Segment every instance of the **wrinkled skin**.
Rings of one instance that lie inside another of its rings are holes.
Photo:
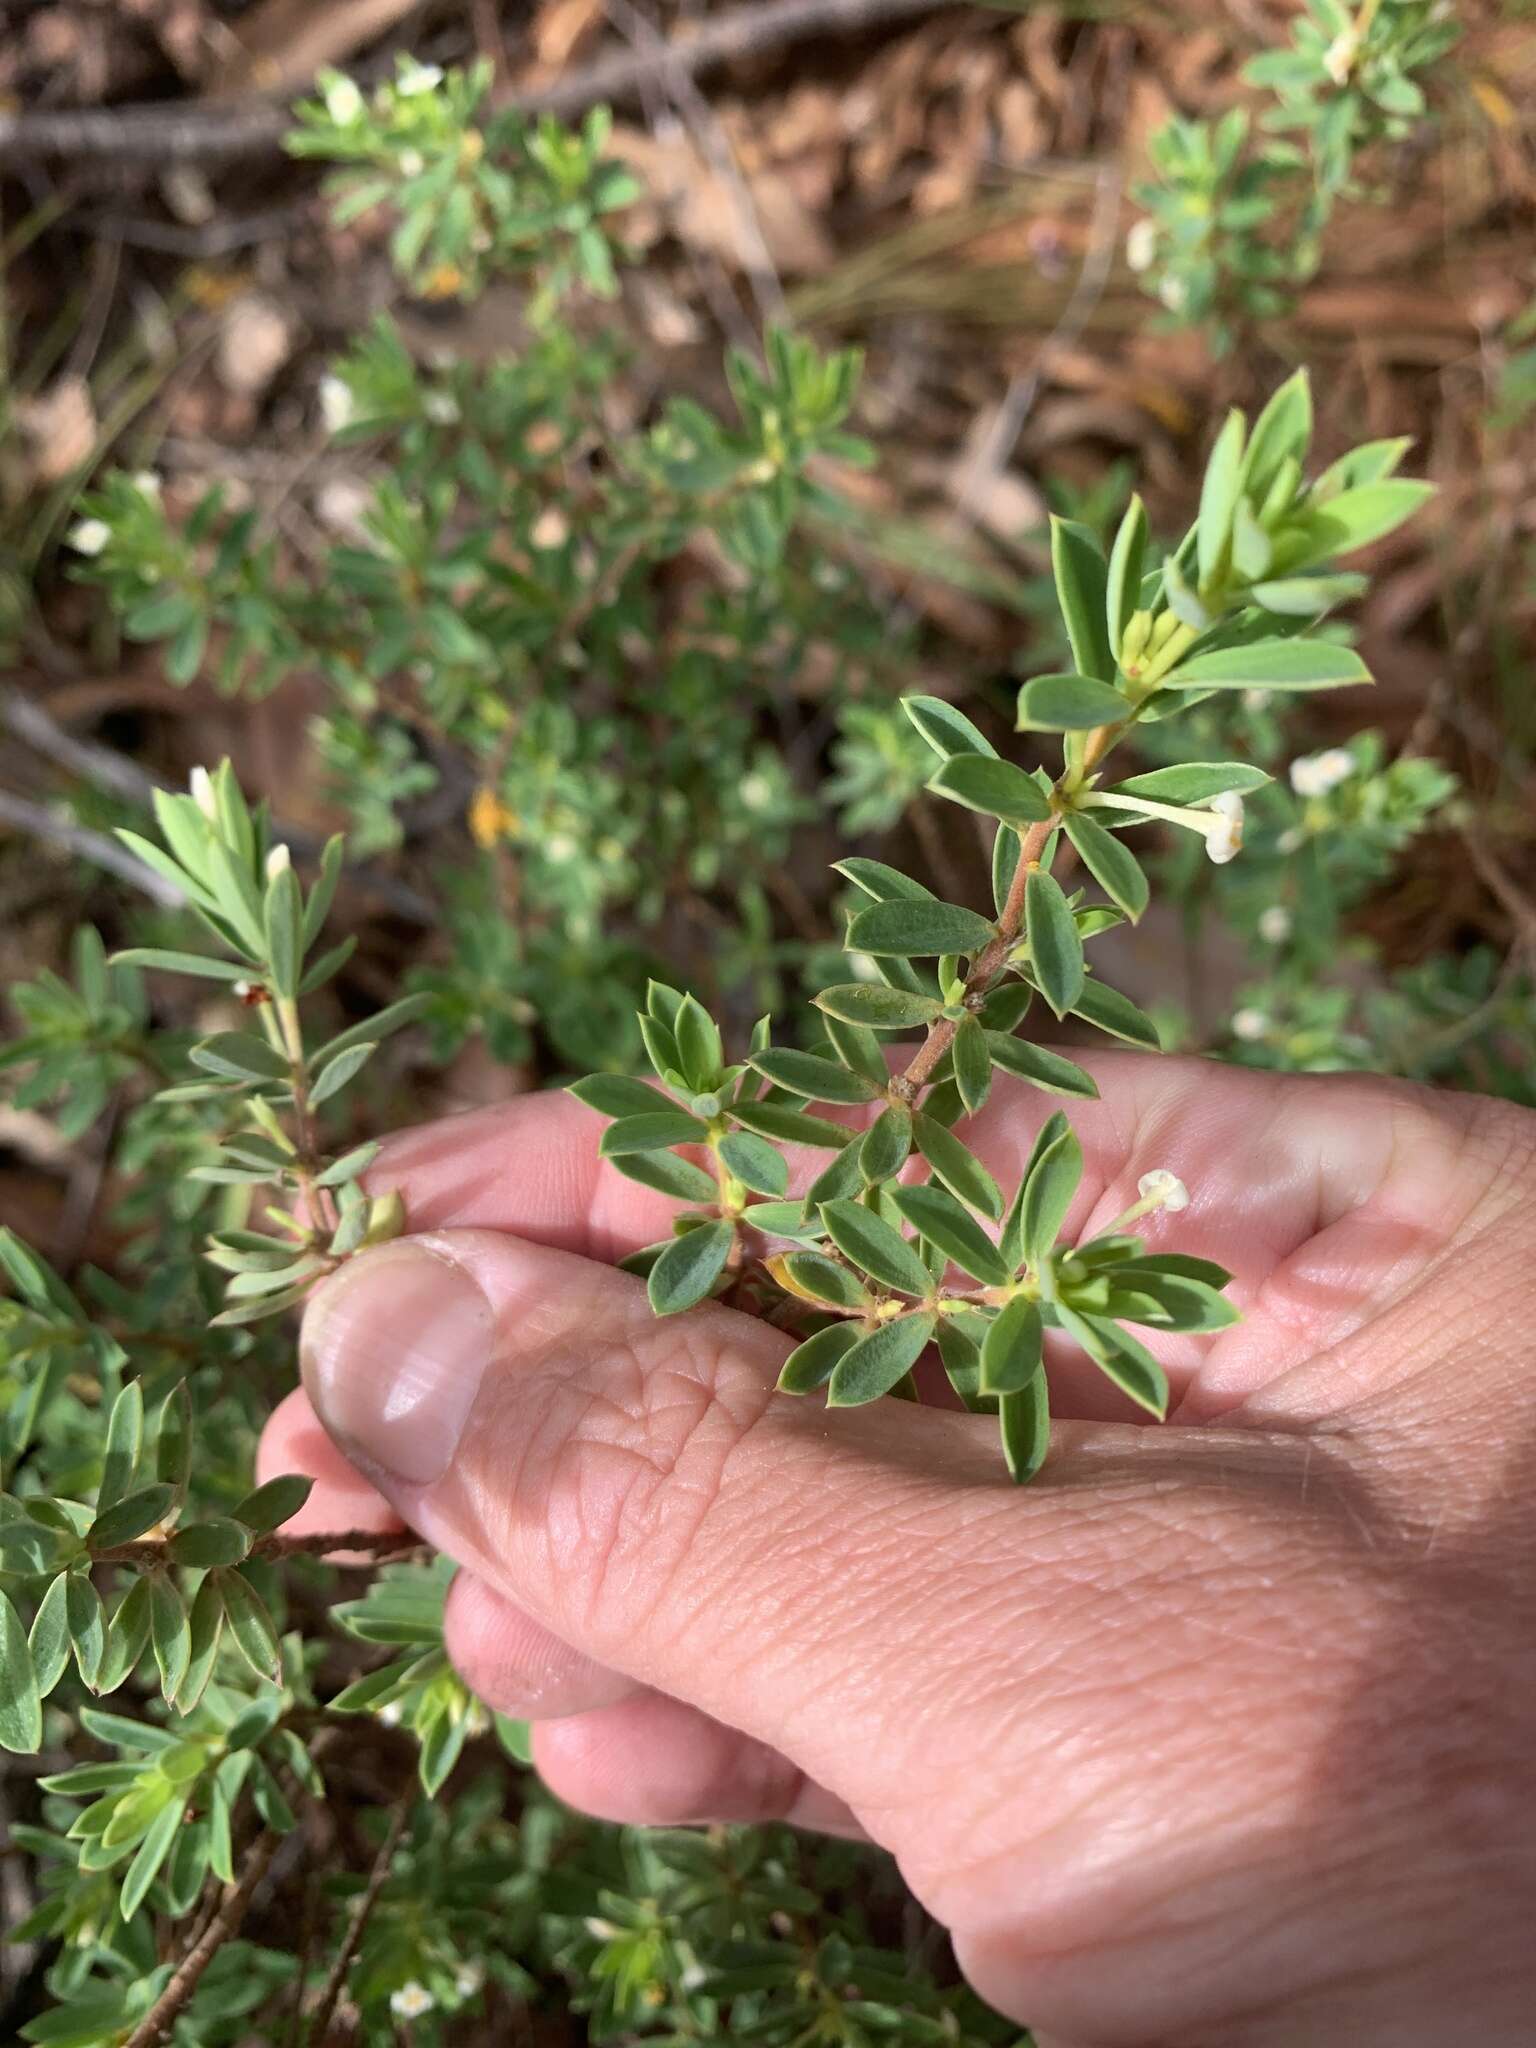
[[[1051,1376],[1061,1424],[1044,1474],[1025,1491],[1007,1484],[989,1420],[890,1401],[843,1414],[771,1393],[788,1340],[717,1306],[658,1323],[639,1284],[605,1262],[664,1233],[673,1207],[597,1164],[599,1120],[565,1098],[539,1097],[411,1132],[392,1142],[373,1177],[404,1188],[418,1243],[360,1260],[317,1296],[306,1322],[305,1385],[271,1420],[261,1468],[318,1474],[301,1528],[387,1527],[396,1514],[465,1565],[450,1596],[448,1646],[471,1685],[508,1712],[535,1716],[537,1765],[559,1796],[598,1815],[646,1822],[773,1817],[870,1837],[892,1850],[980,1993],[1060,2048],[1504,2047],[1536,2036],[1536,1335],[1536,1114],[1366,1079],[1278,1077],[1119,1053],[1092,1060],[1103,1100],[1071,1109],[1089,1160],[1071,1231],[1092,1231],[1133,1200],[1139,1174],[1167,1166],[1194,1192],[1188,1213],[1151,1219],[1148,1240],[1226,1263],[1246,1320],[1213,1338],[1154,1339],[1176,1388],[1171,1422],[1142,1427],[1069,1358]],[[401,1424],[379,1425],[402,1325],[390,1302],[404,1274],[417,1317],[435,1285],[483,1316],[485,1370],[412,1411],[417,1447],[439,1407],[468,1411],[467,1428],[435,1483],[391,1477]],[[1006,1185],[1052,1104],[1006,1081],[967,1133]]]

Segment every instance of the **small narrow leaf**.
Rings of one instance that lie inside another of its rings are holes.
[[[920,1113],[914,1119],[914,1139],[935,1175],[959,1200],[995,1221],[1001,1218],[1003,1211],[1001,1192],[992,1176],[965,1144],[932,1116]]]
[[[849,922],[847,944],[850,949],[878,955],[909,957],[975,953],[985,947],[996,934],[993,926],[973,910],[934,900],[873,903],[854,913]]]
[[[918,1186],[892,1190],[892,1197],[899,1211],[920,1234],[969,1275],[988,1286],[1005,1285],[1012,1275],[993,1242],[980,1227],[972,1213],[942,1187]]]
[[[901,698],[902,707],[918,731],[940,757],[946,760],[957,755],[995,756],[995,750],[971,721],[951,705],[934,697],[918,695]]]
[[[708,1138],[708,1124],[685,1111],[675,1108],[661,1108],[646,1113],[623,1117],[603,1131],[599,1149],[604,1158],[616,1158],[627,1154],[647,1152],[683,1143],[698,1143]]]
[[[913,1129],[913,1114],[905,1104],[893,1103],[885,1108],[866,1132],[858,1149],[858,1167],[864,1182],[873,1186],[891,1179],[900,1172],[911,1152]]]
[[[824,1203],[821,1213],[831,1239],[848,1259],[886,1288],[924,1300],[932,1291],[932,1279],[916,1250],[893,1227],[856,1200]]]
[[[108,1420],[104,1446],[102,1474],[97,1496],[98,1513],[112,1506],[125,1495],[131,1486],[142,1447],[143,1427],[143,1395],[140,1383],[133,1381],[125,1385],[114,1401]]]
[[[864,1405],[892,1391],[905,1377],[933,1335],[937,1319],[933,1312],[918,1312],[886,1323],[858,1339],[835,1365],[828,1387],[828,1406],[837,1407]]]
[[[1074,1014],[1085,1019],[1111,1035],[1151,1051],[1161,1051],[1161,1043],[1153,1021],[1127,997],[1097,979],[1087,980],[1072,1008]]]
[[[0,1747],[15,1753],[34,1754],[41,1746],[43,1730],[41,1700],[27,1635],[9,1598],[0,1590]]]
[[[1344,686],[1372,681],[1369,670],[1355,651],[1326,642],[1303,639],[1276,639],[1202,653],[1180,664],[1164,680],[1164,686],[1175,689],[1263,689],[1298,690]]]
[[[957,1027],[951,1046],[954,1077],[967,1113],[974,1116],[983,1106],[990,1091],[992,1076],[992,1060],[987,1033],[975,1016],[966,1016]]]
[[[594,1074],[569,1085],[566,1092],[596,1112],[612,1119],[655,1113],[668,1105],[655,1088],[639,1080],[613,1074]]]
[[[1077,1003],[1085,984],[1082,939],[1061,887],[1043,868],[1031,870],[1027,881],[1025,928],[1034,975],[1042,993],[1059,1019]]]
[[[1181,806],[1192,806],[1206,802],[1215,795],[1228,791],[1247,793],[1262,787],[1272,779],[1265,771],[1244,763],[1185,763],[1137,774],[1114,786],[1113,794],[1133,795]]]
[[[849,1321],[829,1325],[799,1345],[786,1360],[777,1384],[780,1391],[792,1394],[804,1394],[824,1385],[839,1362],[857,1340],[859,1327]]]
[[[1096,1099],[1099,1092],[1093,1079],[1085,1070],[1060,1054],[1001,1032],[988,1032],[987,1039],[990,1055],[995,1065],[1045,1091],[1085,1099]]]
[[[1043,1323],[1036,1304],[1020,1295],[1007,1303],[989,1326],[981,1347],[980,1389],[984,1394],[1002,1396],[1022,1393],[1042,1368]]]
[[[929,789],[959,804],[1012,825],[1028,825],[1045,821],[1050,815],[1049,801],[1034,777],[1011,762],[972,755],[957,755],[943,765],[929,781]]]
[[[754,1056],[749,1064],[771,1082],[808,1100],[851,1105],[871,1100],[878,1091],[861,1073],[852,1072],[845,1066],[815,1055],[791,1049],[772,1048]]]
[[[942,1004],[935,998],[864,983],[828,987],[814,998],[815,1005],[831,1016],[873,1030],[896,1030],[930,1022],[941,1014]]]
[[[1089,871],[1111,899],[1135,923],[1144,912],[1150,899],[1149,883],[1138,862],[1123,842],[1081,812],[1068,815],[1065,824],[1067,834]]]
[[[637,1183],[681,1201],[696,1203],[712,1202],[717,1199],[718,1191],[715,1181],[705,1170],[667,1151],[661,1150],[619,1156],[610,1161],[616,1171]]]
[[[58,1683],[68,1663],[70,1642],[67,1606],[69,1574],[61,1573],[53,1579],[36,1611],[29,1635],[29,1647],[39,1696],[46,1697]]]
[[[1140,495],[1134,495],[1117,531],[1110,555],[1106,592],[1106,621],[1111,651],[1118,658],[1125,629],[1138,606],[1149,532],[1148,518]]]
[[[708,1296],[725,1267],[736,1236],[732,1224],[720,1219],[689,1231],[669,1244],[648,1275],[647,1290],[653,1312],[667,1316],[691,1308]]]
[[[1051,555],[1058,600],[1078,672],[1107,682],[1113,679],[1116,665],[1105,622],[1108,578],[1107,566],[1097,540],[1087,526],[1055,516],[1051,522]]]
[[[167,1572],[155,1571],[150,1576],[151,1640],[165,1698],[173,1700],[185,1675],[190,1651],[190,1635],[187,1612],[178,1589]]]
[[[275,1679],[280,1669],[280,1656],[276,1628],[261,1596],[238,1569],[218,1571],[210,1575],[216,1580],[231,1638],[253,1671],[263,1679]]]
[[[1212,583],[1225,562],[1240,487],[1247,422],[1242,412],[1233,408],[1228,415],[1206,465],[1197,523],[1197,560],[1201,588]]]
[[[781,1152],[767,1139],[745,1131],[738,1131],[727,1136],[720,1144],[719,1155],[730,1172],[745,1186],[754,1192],[773,1197],[783,1197],[788,1187],[788,1166]]]
[[[1055,1246],[1083,1172],[1082,1147],[1066,1120],[1058,1113],[1041,1130],[1020,1188],[1018,1237],[1024,1262],[1039,1273]]]
[[[854,1134],[846,1127],[782,1105],[756,1102],[738,1102],[732,1106],[731,1115],[747,1129],[776,1142],[800,1144],[815,1148],[842,1150]]]
[[[1046,1375],[1042,1369],[1035,1374],[1023,1390],[1002,1396],[999,1411],[1001,1443],[1010,1474],[1015,1484],[1026,1484],[1044,1464],[1049,1449],[1050,1423]]]
[[[1122,723],[1129,715],[1131,707],[1127,699],[1106,682],[1082,675],[1065,673],[1040,675],[1023,684],[1018,696],[1017,729],[1021,731],[1075,731]]]

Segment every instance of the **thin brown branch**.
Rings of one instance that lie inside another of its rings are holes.
[[[381,1564],[411,1557],[423,1550],[422,1542],[409,1531],[384,1532],[354,1530],[290,1535],[275,1532],[257,1538],[249,1555],[275,1562],[301,1556],[326,1556],[333,1552],[364,1553],[371,1562]],[[121,1544],[94,1554],[94,1564],[123,1565],[149,1569],[163,1566],[168,1559],[165,1541],[148,1539]]]
[[[937,0],[763,0],[705,20],[693,33],[605,58],[532,90],[511,95],[505,103],[521,110],[570,116],[600,102],[629,104],[648,86],[666,87],[680,75],[695,77],[726,63],[776,52],[815,35],[843,35],[936,11]],[[77,166],[87,161],[159,169],[173,162],[226,163],[271,153],[292,124],[286,101],[255,100],[218,103],[161,103],[113,108],[25,111],[0,117],[0,164],[60,159]]]
[[[358,1897],[341,1944],[319,1996],[309,2034],[310,2048],[322,2048],[334,2013],[369,1918],[389,1876],[393,1858],[404,1831],[414,1797],[409,1791],[396,1803],[386,1835],[377,1854],[364,1892]]]

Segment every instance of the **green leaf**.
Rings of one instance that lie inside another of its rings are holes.
[[[715,1181],[705,1170],[666,1151],[655,1151],[621,1156],[610,1161],[615,1170],[634,1181],[678,1200],[689,1202],[711,1202],[717,1199],[718,1191]]]
[[[251,979],[251,969],[247,963],[229,961],[178,951],[155,948],[129,948],[112,955],[114,965],[161,971],[231,983]]]
[[[189,1392],[184,1379],[174,1387],[162,1403],[157,1417],[155,1477],[173,1488],[175,1503],[178,1509],[185,1499],[189,1481],[193,1446],[193,1425]]]
[[[781,1105],[756,1102],[739,1102],[732,1105],[730,1114],[746,1128],[776,1142],[800,1144],[822,1149],[843,1150],[854,1134],[846,1127]]]
[[[1044,869],[1036,868],[1030,871],[1026,885],[1025,928],[1034,978],[1058,1019],[1065,1016],[1077,1003],[1084,986],[1083,942],[1061,886]]]
[[[992,1060],[987,1033],[975,1016],[966,1016],[957,1027],[951,1047],[954,1077],[967,1113],[973,1115],[982,1108],[989,1094],[992,1080]]]
[[[1088,729],[1121,723],[1130,715],[1131,705],[1115,688],[1094,678],[1067,673],[1041,675],[1025,683],[1018,694],[1017,730],[1062,732]]]
[[[989,1326],[980,1351],[980,1392],[994,1396],[1016,1395],[1025,1391],[1042,1369],[1043,1326],[1038,1306],[1021,1295],[1008,1302]]]
[[[1241,410],[1230,410],[1206,464],[1197,523],[1197,561],[1201,588],[1211,585],[1224,565],[1230,541],[1240,487],[1247,422]]]
[[[682,1072],[695,1093],[708,1093],[719,1083],[723,1062],[723,1052],[719,1030],[702,1005],[689,994],[679,1005],[672,1026]]]
[[[1275,391],[1256,419],[1243,461],[1241,486],[1257,503],[1262,503],[1282,463],[1289,458],[1300,464],[1304,463],[1312,434],[1312,404],[1308,372],[1299,370]]]
[[[945,760],[962,755],[995,757],[995,750],[971,721],[947,702],[928,696],[917,695],[901,698],[902,707],[918,731],[939,756]]]
[[[1117,659],[1126,627],[1138,607],[1149,531],[1145,507],[1139,495],[1133,496],[1116,533],[1109,560],[1106,589],[1106,623],[1111,651]]]
[[[824,1385],[837,1365],[858,1338],[858,1327],[847,1321],[830,1325],[800,1344],[785,1361],[777,1383],[780,1391],[792,1394],[804,1394]]]
[[[933,1335],[938,1317],[931,1311],[907,1315],[881,1325],[872,1332],[857,1339],[835,1366],[828,1385],[828,1406],[849,1407],[871,1402],[890,1392],[904,1378]]]
[[[1284,616],[1315,617],[1362,594],[1368,586],[1368,579],[1362,575],[1342,572],[1332,575],[1284,578],[1259,582],[1254,587],[1251,594],[1255,602],[1272,612]]]
[[[111,1693],[136,1666],[148,1642],[150,1625],[148,1577],[141,1576],[135,1580],[118,1604],[108,1627],[105,1651],[98,1671],[96,1690]],[[98,1732],[89,1716],[93,1710],[83,1710],[82,1723],[94,1732]],[[101,1739],[109,1741],[117,1738],[104,1733]],[[157,1746],[146,1739],[143,1747]]]
[[[698,1143],[708,1138],[708,1125],[680,1108],[666,1108],[623,1117],[602,1133],[599,1148],[602,1157],[611,1159],[634,1153],[648,1152],[682,1143]]]
[[[324,1060],[309,1090],[309,1105],[316,1107],[331,1099],[351,1082],[377,1051],[375,1043],[350,1046],[339,1053],[323,1055]]]
[[[669,1244],[652,1269],[646,1286],[651,1306],[656,1315],[671,1315],[692,1307],[707,1297],[724,1269],[736,1236],[732,1224],[719,1220],[689,1231]]]
[[[210,1575],[216,1582],[232,1640],[256,1675],[264,1679],[276,1679],[280,1669],[280,1655],[276,1628],[261,1596],[239,1569],[217,1570]]]
[[[1005,1460],[1014,1483],[1025,1484],[1037,1473],[1045,1461],[1049,1449],[1050,1423],[1046,1375],[1043,1370],[1036,1373],[1021,1391],[1002,1396],[999,1409],[1000,1431]]]
[[[566,1092],[594,1111],[612,1119],[623,1119],[638,1115],[649,1115],[667,1106],[664,1099],[653,1087],[639,1080],[612,1074],[594,1074],[569,1085]]]
[[[993,1177],[964,1143],[931,1116],[920,1113],[914,1117],[914,1136],[917,1146],[936,1176],[959,1200],[995,1221],[1001,1218],[1003,1210],[1001,1193]]]
[[[107,1636],[106,1620],[100,1596],[85,1572],[71,1572],[66,1579],[66,1609],[69,1635],[82,1681],[95,1691],[106,1648]]]
[[[1087,980],[1073,1008],[1073,1014],[1083,1018],[1111,1035],[1151,1051],[1161,1051],[1161,1044],[1154,1022],[1127,997],[1097,979]]]
[[[1096,1099],[1099,1092],[1096,1084],[1086,1071],[1062,1055],[1004,1033],[988,1031],[987,1038],[989,1053],[995,1065],[1045,1091],[1085,1099]]]
[[[719,1155],[730,1172],[750,1190],[772,1197],[784,1196],[788,1183],[788,1166],[782,1154],[767,1140],[743,1130],[728,1135],[719,1145]]]
[[[309,1475],[293,1473],[275,1476],[246,1495],[231,1511],[234,1521],[259,1534],[269,1533],[283,1526],[305,1505],[315,1482]]]
[[[1262,787],[1272,779],[1265,771],[1244,763],[1184,763],[1141,773],[1113,786],[1113,794],[1144,797],[1150,800],[1183,806],[1198,805],[1223,792],[1247,793]]]
[[[1066,817],[1065,830],[1088,870],[1110,898],[1135,923],[1149,905],[1150,889],[1147,879],[1136,859],[1123,842],[1082,813],[1072,813]]]
[[[913,1113],[904,1103],[892,1103],[885,1108],[866,1131],[858,1149],[858,1168],[864,1182],[873,1185],[892,1179],[902,1168],[911,1152],[913,1129]]]
[[[865,1027],[849,1023],[828,1014],[826,1025],[827,1035],[838,1057],[849,1070],[869,1083],[876,1094],[883,1094],[888,1084],[889,1073],[879,1039]]]
[[[268,881],[264,899],[263,914],[267,959],[273,991],[280,998],[294,998],[297,994],[303,962],[303,898],[298,878],[291,866],[282,866]]]
[[[1062,1115],[1058,1112],[1042,1127],[1022,1181],[1019,1198],[1018,1238],[1024,1263],[1037,1273],[1042,1271],[1056,1243],[1083,1173],[1083,1156],[1080,1143]]]
[[[803,1199],[802,1212],[807,1222],[816,1220],[821,1202],[846,1198],[858,1192],[863,1184],[859,1145],[850,1143],[837,1153],[812,1182]]]
[[[433,1001],[432,995],[422,992],[401,998],[342,1032],[322,1046],[315,1056],[316,1064],[328,1061],[355,1046],[378,1044],[427,1012]]]
[[[1139,1405],[1161,1420],[1166,1416],[1169,1394],[1166,1375],[1147,1349],[1116,1324],[1096,1317],[1082,1315],[1059,1303],[1055,1310],[1062,1328],[1077,1341],[1110,1380]]]
[[[193,1064],[222,1078],[259,1082],[291,1080],[290,1063],[285,1055],[265,1040],[247,1032],[226,1032],[215,1035],[191,1048],[189,1057]]]
[[[865,1287],[857,1275],[835,1260],[820,1252],[809,1250],[788,1252],[774,1270],[790,1283],[789,1291],[837,1307],[861,1309],[868,1307],[870,1298]]]
[[[1117,669],[1106,627],[1108,574],[1106,562],[1095,536],[1085,525],[1058,517],[1051,518],[1051,554],[1057,594],[1077,672],[1109,683]]]
[[[956,756],[942,766],[927,784],[930,790],[962,805],[1013,825],[1043,822],[1051,814],[1048,800],[1033,776],[1009,761],[972,755]]]
[[[750,1065],[776,1086],[813,1101],[852,1105],[870,1101],[880,1090],[860,1073],[851,1072],[843,1065],[812,1054],[786,1048],[773,1048],[753,1056]]]
[[[190,1654],[190,1635],[187,1613],[178,1588],[167,1572],[157,1571],[150,1574],[151,1640],[165,1698],[173,1700],[185,1675]]]
[[[209,1683],[217,1657],[224,1620],[224,1607],[217,1583],[211,1575],[203,1580],[193,1600],[189,1620],[188,1655],[187,1667],[173,1703],[180,1714],[188,1713],[195,1707]]]
[[[1326,642],[1303,639],[1273,639],[1200,654],[1180,664],[1164,680],[1164,687],[1179,689],[1264,689],[1297,690],[1344,686],[1371,681],[1370,672],[1355,651]]]
[[[59,1682],[69,1661],[69,1634],[67,1610],[68,1573],[60,1573],[52,1580],[36,1610],[29,1635],[29,1648],[39,1695],[45,1698]]]
[[[9,1598],[0,1590],[0,1747],[15,1753],[34,1754],[41,1746],[43,1730],[41,1700],[27,1635]]]
[[[179,1530],[170,1542],[170,1554],[176,1564],[197,1568],[235,1565],[242,1561],[249,1552],[251,1540],[250,1532],[239,1522],[229,1518],[215,1517]]]
[[[996,1247],[966,1208],[942,1187],[928,1186],[894,1188],[891,1198],[902,1215],[925,1238],[963,1270],[987,1286],[1005,1285],[1012,1275]]]
[[[885,863],[862,857],[849,857],[833,864],[834,871],[843,875],[877,902],[914,900],[927,901],[934,900],[932,891],[911,877]]]
[[[1331,554],[1346,553],[1385,536],[1413,517],[1434,494],[1434,484],[1404,479],[1392,479],[1360,484],[1328,499],[1327,503],[1308,512],[1307,532]]]
[[[175,1490],[170,1484],[156,1483],[140,1489],[122,1499],[95,1519],[86,1533],[85,1542],[94,1553],[136,1540],[162,1519],[175,1502]]]
[[[183,1822],[183,1801],[173,1795],[152,1821],[130,1865],[122,1886],[119,1902],[120,1917],[126,1922],[137,1912],[175,1841]]]
[[[826,988],[814,998],[815,1005],[832,1017],[873,1030],[898,1030],[930,1022],[941,1014],[942,1006],[937,999],[872,984],[856,983]]]
[[[125,1495],[132,1483],[141,1451],[143,1434],[143,1390],[136,1380],[124,1386],[113,1402],[105,1434],[102,1475],[97,1495],[97,1513],[113,1505]]]
[[[854,913],[849,922],[846,945],[852,950],[906,957],[976,953],[985,947],[995,935],[994,927],[973,910],[933,900],[874,903]]]
[[[823,1204],[821,1214],[831,1239],[850,1261],[885,1287],[925,1300],[933,1290],[933,1280],[916,1250],[893,1227],[860,1202],[847,1200]]]
[[[383,1148],[377,1141],[369,1141],[350,1150],[316,1176],[315,1185],[322,1188],[338,1187],[359,1179],[376,1160]]]

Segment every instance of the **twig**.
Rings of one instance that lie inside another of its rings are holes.
[[[249,1555],[269,1560],[279,1560],[302,1556],[322,1556],[334,1551],[366,1552],[374,1563],[385,1563],[415,1555],[424,1548],[419,1538],[408,1531],[385,1532],[353,1530],[284,1536],[279,1530],[256,1539]],[[94,1554],[93,1563],[156,1567],[166,1563],[166,1544],[158,1540],[141,1540],[118,1545]]]
[[[185,1953],[167,1985],[144,2018],[122,2044],[122,2048],[155,2048],[170,2032],[221,1946],[238,1933],[258,1888],[287,1837],[271,1829],[264,1829],[246,1850],[244,1868],[238,1882],[226,1886],[212,1918]],[[338,1738],[338,1730],[321,1729],[310,1746],[310,1757],[317,1761]],[[282,1774],[292,1783],[292,1773]]]
[[[165,909],[179,907],[184,901],[182,893],[163,877],[146,867],[104,833],[74,823],[47,806],[0,790],[0,827],[11,827],[115,874]]]
[[[285,1837],[269,1828],[246,1851],[245,1866],[238,1883],[226,1887],[213,1918],[183,1958],[151,2010],[128,2037],[122,2048],[154,2048],[170,2031],[180,2013],[190,2001],[219,1948],[238,1933],[257,1890]]]
[[[394,1855],[404,1831],[413,1801],[412,1794],[406,1793],[396,1804],[388,1830],[376,1857],[364,1892],[358,1897],[345,1934],[322,1989],[309,2034],[310,2048],[322,2048],[337,2004],[368,1919],[389,1876]]]
[[[692,34],[676,37],[659,50],[641,49],[614,55],[530,91],[513,94],[503,103],[525,111],[570,116],[599,102],[630,103],[650,82],[665,86],[681,72],[695,77],[720,65],[777,51],[814,35],[844,35],[887,22],[934,12],[938,0],[764,0],[704,21]],[[0,117],[0,164],[64,158],[76,166],[88,160],[158,169],[174,162],[226,163],[274,151],[291,124],[287,103],[257,100],[217,104],[158,103],[118,108],[31,111]]]

